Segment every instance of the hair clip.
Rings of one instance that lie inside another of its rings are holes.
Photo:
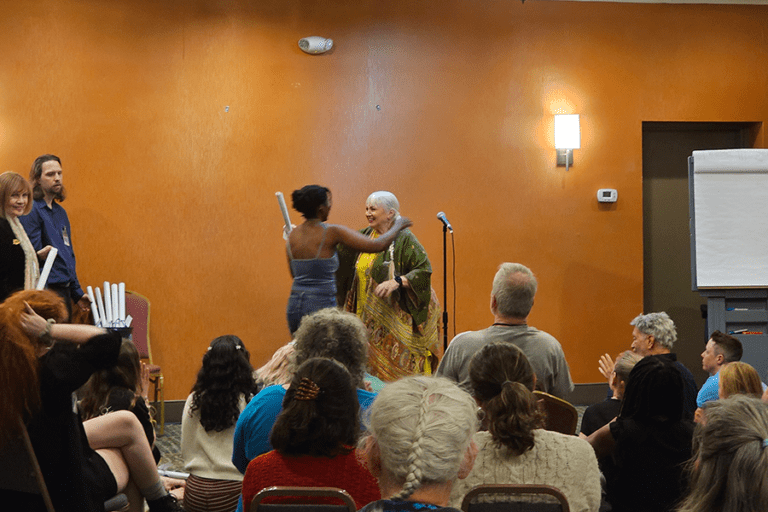
[[[764,450],[767,446],[768,448],[768,438],[762,440],[762,447]]]
[[[212,349],[212,348],[210,345],[207,349],[207,351],[213,350]]]
[[[239,345],[237,345],[234,347],[238,350],[242,350],[242,346],[238,344]]]
[[[295,392],[294,397],[296,400],[305,401],[310,401],[316,399],[320,391],[319,386],[310,379],[306,377],[302,378],[298,387]]]

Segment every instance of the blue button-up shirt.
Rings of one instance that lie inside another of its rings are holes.
[[[37,252],[49,244],[59,250],[47,281],[51,285],[65,285],[69,284],[73,300],[77,303],[84,294],[76,275],[76,262],[72,244],[70,223],[66,211],[54,200],[50,209],[43,199],[35,200],[31,211],[28,215],[19,217],[22,224],[32,244]]]

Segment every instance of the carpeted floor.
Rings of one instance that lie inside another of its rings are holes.
[[[162,436],[156,435],[156,444],[160,450],[162,456],[158,465],[160,469],[171,471],[183,472],[184,465],[181,458],[180,449],[181,423],[165,423],[165,431]]]
[[[169,471],[173,471],[184,472],[184,465],[180,453],[181,423],[165,423],[165,434],[161,436],[157,435],[156,444],[161,451],[162,457],[159,463],[159,468]],[[575,406],[579,413],[579,419],[577,433],[580,429],[581,419],[586,406]]]

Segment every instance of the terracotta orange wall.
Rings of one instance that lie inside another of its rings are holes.
[[[441,228],[434,214],[444,209],[456,229],[457,331],[481,328],[492,322],[487,306],[492,277],[500,261],[526,262],[539,276],[540,290],[530,322],[561,340],[577,383],[600,381],[595,360],[605,351],[615,353],[630,345],[628,321],[642,309],[642,168],[641,125],[643,121],[765,121],[768,117],[768,60],[765,30],[768,10],[760,6],[715,6],[453,0],[439,2],[280,0],[189,1],[119,0],[28,0],[0,5],[0,167],[26,173],[35,156],[48,151],[62,156],[69,196],[65,204],[72,221],[81,282],[121,281],[151,298],[153,353],[166,372],[167,399],[183,399],[189,391],[206,345],[217,335],[234,332],[244,339],[258,365],[289,338],[283,314],[290,286],[280,231],[282,224],[274,194],[317,181],[334,190],[332,221],[362,227],[364,199],[375,189],[393,190],[433,260],[437,294],[442,297]],[[556,166],[551,129],[555,112],[582,114],[582,146],[569,173]],[[336,47],[329,55],[307,56],[295,44],[308,34],[334,38]],[[601,186],[619,189],[619,203],[599,208],[594,195]]]

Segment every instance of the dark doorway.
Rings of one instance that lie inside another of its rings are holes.
[[[666,311],[676,324],[678,336],[675,348],[679,360],[692,371],[700,386],[708,376],[701,368],[701,355],[707,340],[706,323],[701,314],[701,306],[707,301],[691,289],[688,170],[687,159],[694,150],[753,148],[760,123],[713,123],[643,122],[643,220],[644,282],[644,312]]]

